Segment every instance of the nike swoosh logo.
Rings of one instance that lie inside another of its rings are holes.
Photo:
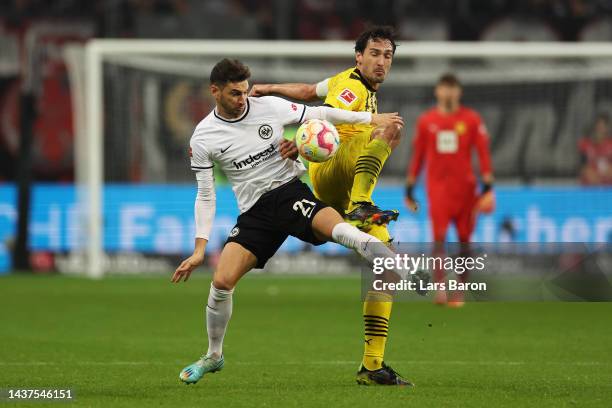
[[[207,304],[207,307],[211,309],[211,310],[215,310],[215,311],[219,309],[215,308],[214,308],[210,306]]]
[[[221,153],[225,153],[232,145],[229,146],[224,149],[221,149],[220,151]]]

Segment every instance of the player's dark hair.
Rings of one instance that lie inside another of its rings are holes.
[[[462,85],[459,79],[455,74],[451,73],[444,73],[444,74],[440,76],[438,80],[437,85],[441,85],[454,86],[462,87]]]
[[[251,78],[250,69],[237,59],[231,59],[225,58],[217,63],[213,68],[210,74],[210,83],[219,86],[223,87],[229,82],[241,82]]]
[[[390,41],[393,49],[394,54],[397,46],[395,40],[396,40],[396,36],[394,28],[390,26],[373,26],[360,34],[355,43],[355,52],[363,53],[367,46],[368,40],[386,40]]]

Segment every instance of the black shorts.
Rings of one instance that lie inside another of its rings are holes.
[[[312,230],[312,221],[316,213],[328,205],[317,199],[307,185],[299,180],[295,179],[262,195],[250,209],[240,215],[226,242],[236,242],[254,254],[257,259],[256,268],[263,268],[267,261],[273,256],[289,235],[314,245],[320,245],[326,242],[316,238]]]

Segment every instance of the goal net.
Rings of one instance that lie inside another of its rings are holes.
[[[188,164],[188,144],[194,126],[215,107],[208,89],[208,76],[215,63],[226,56],[240,59],[252,69],[251,83],[301,82],[314,83],[354,65],[353,43],[345,42],[93,40],[83,49],[70,49],[66,54],[72,82],[77,139],[76,147],[81,239],[64,260],[65,270],[99,276],[108,271],[138,272],[168,270],[176,260],[193,250],[193,208],[196,185]],[[426,209],[414,217],[403,210],[401,186],[411,151],[412,134],[417,117],[434,105],[433,87],[438,77],[447,71],[457,74],[464,85],[464,103],[480,112],[491,134],[491,148],[496,177],[519,186],[500,190],[505,199],[502,209],[476,230],[480,241],[498,241],[508,234],[515,241],[606,240],[608,230],[592,223],[602,209],[596,203],[572,202],[563,197],[572,197],[571,187],[530,192],[520,185],[543,180],[574,184],[581,165],[577,141],[590,132],[597,114],[612,111],[612,46],[587,44],[410,43],[399,45],[390,74],[378,93],[378,112],[400,112],[407,124],[403,142],[386,163],[375,200],[383,207],[400,208],[404,214],[390,232],[401,241],[430,241]],[[222,174],[217,173],[217,215],[207,252],[212,264],[238,214],[234,197]],[[296,268],[297,260],[302,259],[299,269],[313,270],[311,261],[325,253],[328,260],[344,251],[331,243],[313,250],[290,238],[272,264],[279,270]],[[578,227],[565,231],[565,220],[587,212],[588,236]],[[337,272],[347,268],[339,256],[337,263],[329,261],[315,267],[319,270]],[[504,226],[504,218],[515,221],[515,234]],[[527,228],[535,217],[539,223],[535,232]],[[602,191],[594,200],[607,199],[609,191]],[[306,251],[307,257],[287,256]],[[549,229],[548,217],[555,222]]]

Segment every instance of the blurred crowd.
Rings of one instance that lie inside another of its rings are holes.
[[[39,79],[31,109],[33,141],[32,155],[36,180],[72,180],[74,176],[73,127],[70,82],[61,49],[65,43],[86,41],[93,36],[111,38],[158,38],[352,40],[370,23],[395,25],[402,41],[612,41],[612,0],[429,0],[225,0],[0,0],[0,180],[14,180],[24,108],[22,94],[25,56],[32,56]],[[576,147],[577,130],[570,131],[571,144],[560,145],[559,152],[575,161],[560,169],[555,166],[555,156],[550,154],[548,176],[569,176],[578,171],[584,184],[612,184],[612,142],[610,120],[606,115],[600,117]],[[600,83],[592,95],[593,108],[580,119],[590,122],[591,113],[612,110],[604,97],[610,91]],[[546,123],[515,109],[512,98],[502,99],[490,105],[509,116],[508,107],[525,120],[534,121],[539,126]],[[534,95],[534,100],[548,105],[553,99],[542,101],[546,96]],[[507,137],[498,132],[499,140],[514,136],[509,125]],[[528,179],[530,168],[516,171]],[[571,89],[571,84],[563,83],[557,89]],[[497,143],[496,148],[505,148],[511,144]],[[583,158],[578,167],[577,149]],[[516,149],[511,149],[508,157],[513,157]]]
[[[149,0],[10,0],[0,2],[0,23],[13,28],[21,27],[33,20],[62,18],[85,19],[94,23],[99,37],[175,38],[250,38],[273,39],[351,39],[368,23],[394,24],[404,40],[530,40],[551,41],[612,40],[612,0],[431,0],[427,2],[416,0]]]

